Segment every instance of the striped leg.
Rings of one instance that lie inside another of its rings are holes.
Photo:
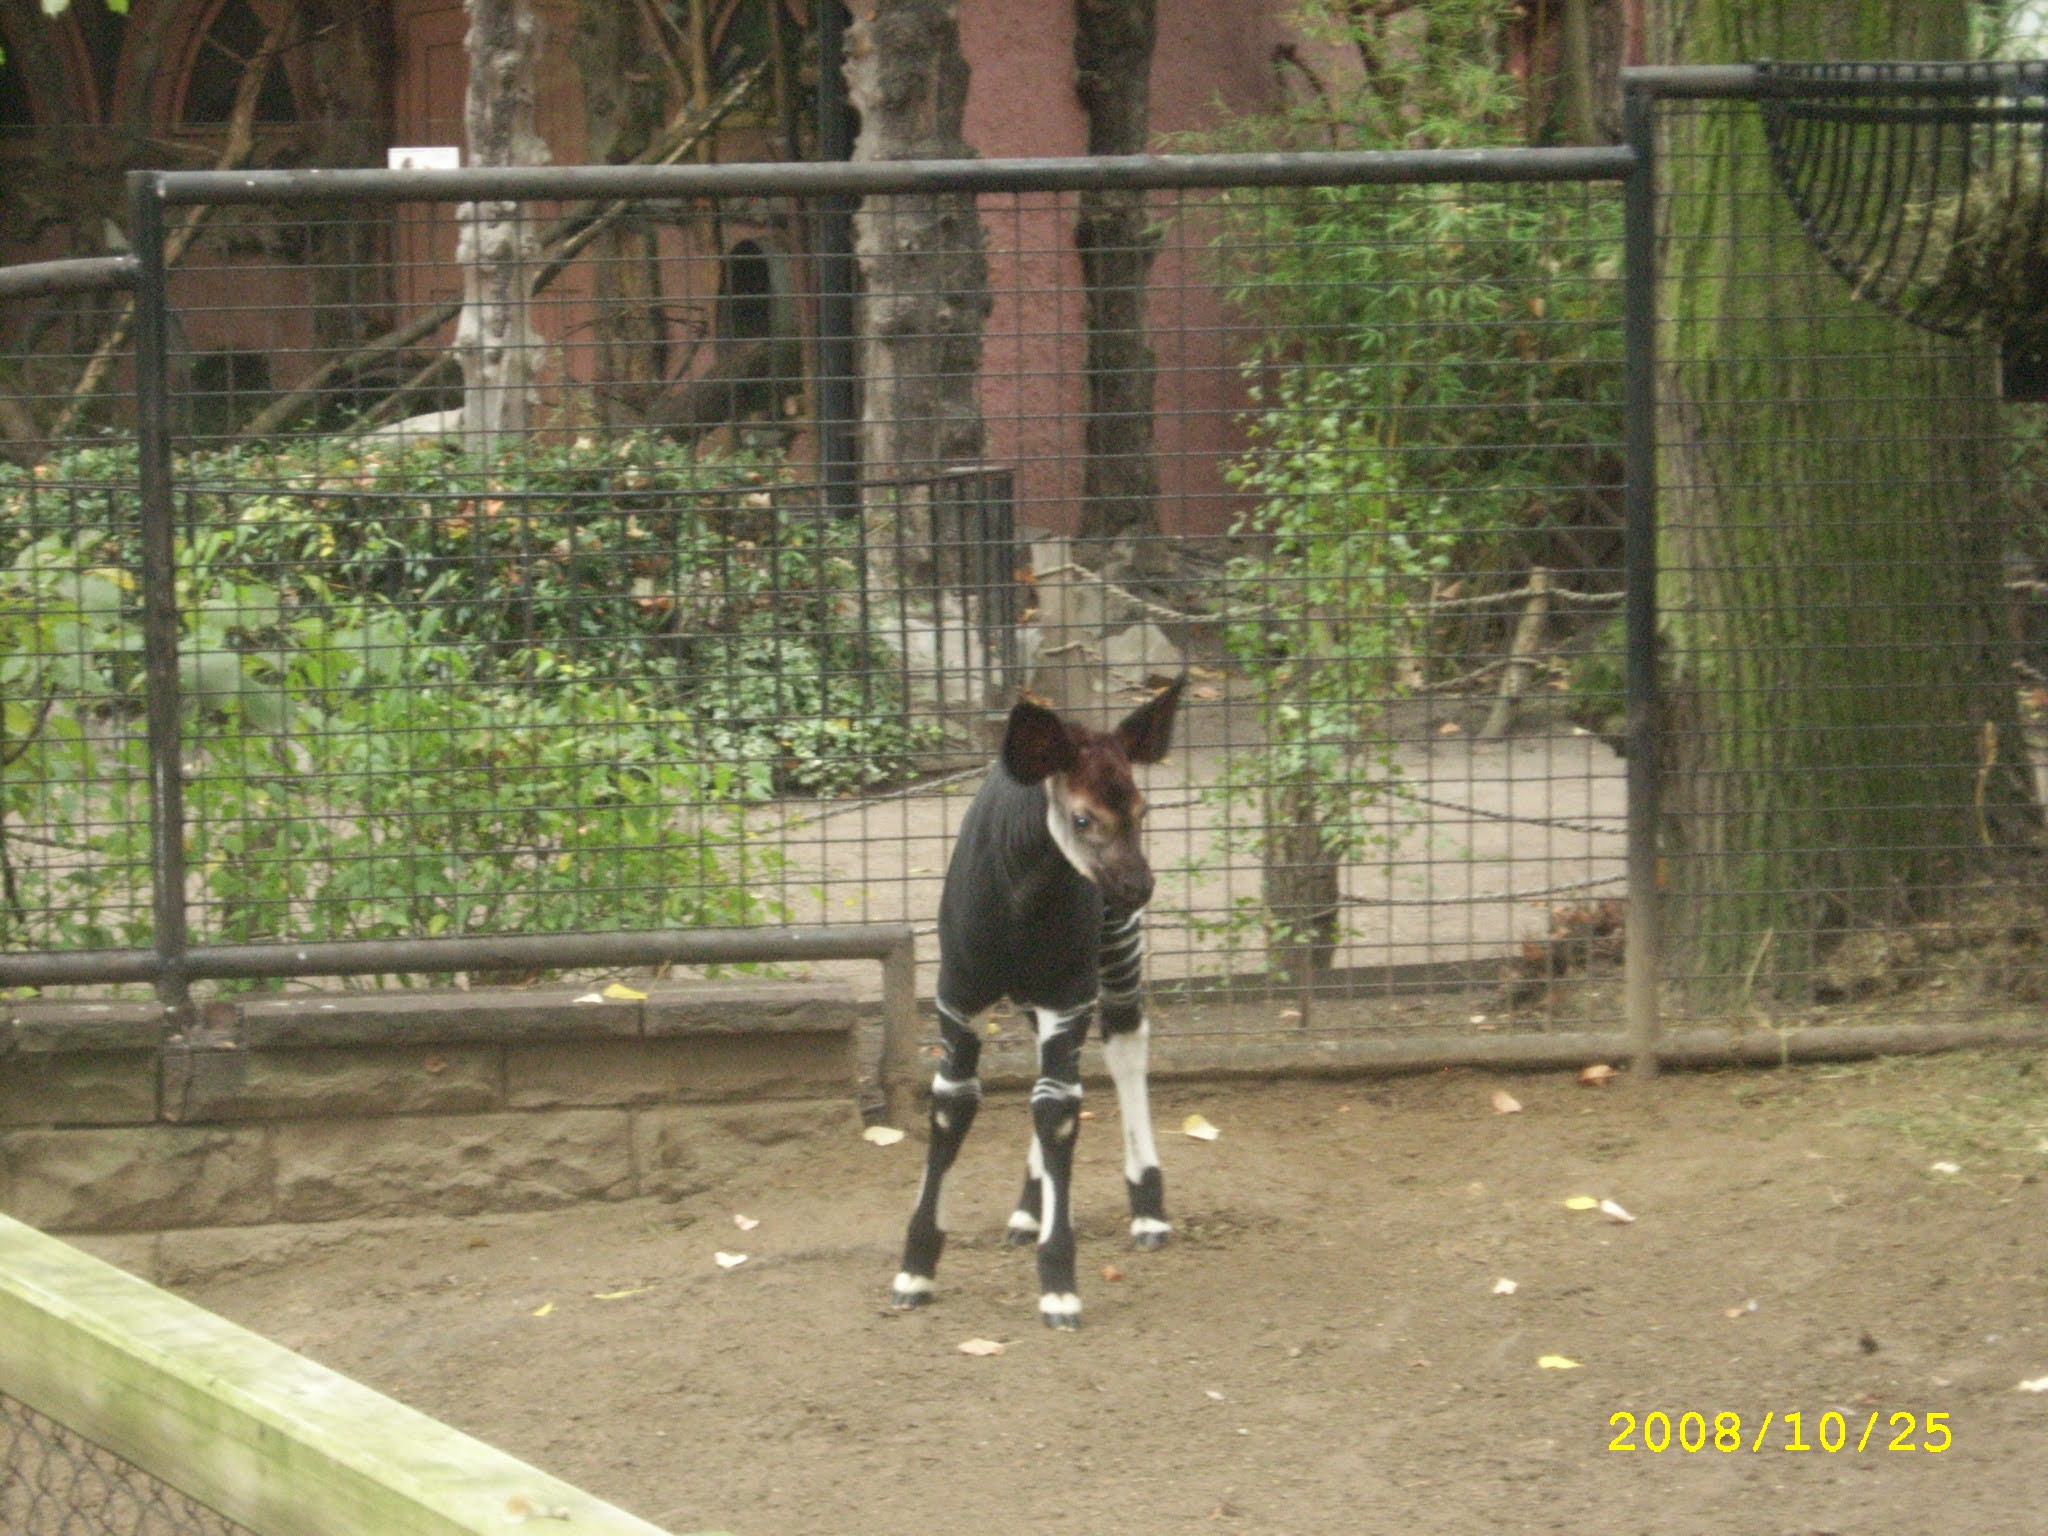
[[[1142,969],[1145,950],[1142,909],[1131,914],[1105,914],[1100,961],[1102,1023],[1105,1060],[1115,1086],[1123,1132],[1124,1159],[1131,1214],[1131,1234],[1135,1247],[1154,1250],[1166,1242],[1172,1229],[1165,1216],[1162,1176],[1151,1119],[1148,1088],[1149,1024],[1143,1012]]]
[[[977,1074],[980,1042],[970,1027],[970,1018],[940,999],[938,1009],[947,1054],[932,1082],[928,1152],[925,1173],[906,1237],[902,1267],[892,1286],[891,1303],[899,1309],[928,1304],[934,1293],[936,1268],[946,1240],[942,1185],[978,1112],[982,1093]]]
[[[1030,1166],[1038,1187],[1038,1267],[1041,1287],[1040,1310],[1045,1325],[1063,1330],[1079,1326],[1081,1307],[1075,1280],[1075,1242],[1071,1210],[1071,1177],[1082,1090],[1079,1074],[1079,1056],[1093,1002],[1072,1010],[1036,1009],[1039,1040],[1039,1076],[1030,1095],[1034,1134]]]

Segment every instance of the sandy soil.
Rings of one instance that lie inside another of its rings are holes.
[[[921,1156],[919,1139],[879,1149],[842,1127],[766,1150],[740,1177],[679,1204],[635,1203],[534,1216],[337,1228],[346,1241],[212,1275],[186,1294],[677,1531],[918,1533],[963,1525],[982,1532],[1705,1533],[2016,1533],[2048,1530],[2048,1398],[2015,1389],[2048,1373],[2048,1073],[2025,1056],[1976,1056],[1918,1063],[1665,1078],[1592,1090],[1565,1076],[1498,1078],[1466,1072],[1390,1082],[1164,1086],[1159,1106],[1178,1241],[1156,1255],[1126,1252],[1110,1095],[1094,1093],[1079,1182],[1087,1327],[1071,1336],[1039,1327],[1028,1255],[999,1245],[1026,1124],[1022,1103],[992,1098],[959,1169],[954,1236],[934,1307],[899,1315],[882,1304]],[[1702,1416],[1707,1449],[1616,1450],[1617,1415]],[[1626,1226],[1562,1203],[1578,1194],[1614,1199],[1639,1219]],[[1786,1451],[1795,1412],[1807,1444],[1847,1432],[1844,1450]],[[1740,1451],[1713,1447],[1719,1414],[1741,1415]],[[1196,1110],[1222,1129],[1212,1144],[1176,1134]],[[969,1338],[1003,1341],[999,1358],[961,1354]],[[713,1263],[718,1249],[750,1255],[731,1271]],[[1502,1087],[1526,1107],[1495,1113]]]

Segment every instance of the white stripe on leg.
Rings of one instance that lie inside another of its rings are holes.
[[[1147,1072],[1149,1056],[1149,1021],[1142,1021],[1137,1029],[1109,1036],[1104,1045],[1105,1062],[1114,1082],[1123,1129],[1126,1179],[1135,1185],[1146,1169],[1160,1166],[1151,1120]]]

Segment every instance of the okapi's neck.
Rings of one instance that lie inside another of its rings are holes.
[[[1088,888],[1090,883],[1079,873],[1056,842],[1048,821],[1056,806],[1050,781],[1021,785],[999,769],[991,774],[990,839],[1002,876],[994,885],[1013,913],[1021,917],[1053,903],[1072,901],[1078,889]]]

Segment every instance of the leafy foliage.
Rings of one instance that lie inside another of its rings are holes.
[[[1258,331],[1246,371],[1253,397],[1248,449],[1230,478],[1254,499],[1235,530],[1244,550],[1229,569],[1230,643],[1241,666],[1264,685],[1267,749],[1237,757],[1225,794],[1269,797],[1257,834],[1267,859],[1269,909],[1275,868],[1342,862],[1373,842],[1364,817],[1394,765],[1384,715],[1390,701],[1429,682],[1429,597],[1455,580],[1477,587],[1513,579],[1530,535],[1576,520],[1588,486],[1611,480],[1619,427],[1619,201],[1611,187],[1436,185],[1323,187],[1237,193],[1222,198],[1216,252],[1231,299]],[[1226,147],[1461,148],[1499,144],[1523,117],[1520,88],[1496,58],[1499,0],[1448,0],[1409,17],[1401,36],[1365,39],[1380,68],[1351,92],[1323,93],[1289,113],[1239,121],[1221,138]],[[1379,22],[1356,8],[1325,5],[1320,18],[1347,50]]]
[[[921,739],[905,720],[885,657],[858,627],[856,532],[792,504],[763,466],[699,463],[666,442],[560,443],[494,462],[452,457],[436,447],[374,455],[332,444],[205,455],[183,465],[188,517],[177,546],[189,860],[204,937],[243,940],[736,924],[777,919],[778,856],[748,837],[748,806],[779,794],[846,792],[902,772]],[[0,845],[5,947],[95,947],[146,942],[149,826],[132,454],[97,449],[27,471],[0,471],[0,807],[17,831]]]

